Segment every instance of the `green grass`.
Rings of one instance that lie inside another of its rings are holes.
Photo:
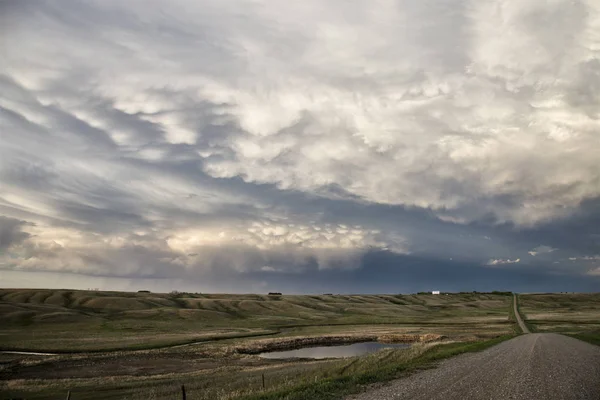
[[[600,346],[600,331],[596,331],[594,332],[586,332],[573,334],[569,334],[569,336],[576,338],[580,340],[585,341],[592,344]]]
[[[58,354],[68,354],[116,352],[125,350],[129,351],[162,349],[176,346],[180,346],[192,344],[199,344],[208,342],[223,341],[234,339],[256,338],[275,335],[281,333],[278,331],[269,331],[265,331],[215,334],[214,335],[208,334],[195,337],[166,340],[155,339],[149,342],[140,342],[127,344],[126,348],[124,345],[111,347],[105,343],[101,343],[99,347],[95,347],[94,344],[83,347],[73,348],[69,345],[70,348],[65,348],[64,344],[59,347],[44,347],[43,352]],[[22,347],[18,347],[18,345],[6,346],[0,346],[0,351],[31,351],[33,347],[26,344]]]
[[[387,326],[426,327],[481,332],[493,335],[507,329],[506,309],[509,305],[509,297],[501,295],[474,293],[435,296],[431,295],[336,295],[311,296],[291,295],[276,296],[258,295],[230,295],[179,293],[175,294],[79,291],[65,290],[5,290],[0,290],[0,332],[2,349],[56,352],[107,351],[131,349],[148,349],[235,336],[240,337],[278,331],[282,331],[282,335],[294,335],[296,331],[314,329],[365,326]]]
[[[242,399],[247,400],[270,399],[338,399],[345,395],[363,390],[369,384],[388,381],[422,369],[433,367],[437,361],[463,353],[483,350],[514,336],[510,335],[485,341],[428,345],[418,344],[406,349],[395,349],[385,350],[366,356],[348,359],[313,361],[285,361],[267,364],[259,368],[245,368],[229,366],[205,372],[190,372],[174,376],[134,377],[85,379],[47,380],[29,380],[20,384],[15,383],[11,392],[0,390],[0,394],[12,397],[21,397],[33,400],[53,399],[62,397],[68,390],[72,391],[74,400],[83,398],[91,400],[109,399],[154,400],[177,398],[180,385],[185,384],[189,398],[204,400]],[[262,389],[262,374],[265,374],[266,390]]]
[[[600,293],[570,293],[566,294],[552,293],[536,294],[519,295],[519,302],[521,313],[532,332],[551,332],[578,335],[600,331]]]
[[[190,398],[201,400],[337,399],[349,394],[359,392],[374,383],[388,381],[434,365],[437,361],[463,353],[482,350],[520,333],[513,310],[511,295],[468,293],[436,296],[430,295],[370,295],[298,296],[170,294],[39,290],[0,290],[0,335],[2,347],[27,350],[90,351],[123,350],[122,353],[58,356],[54,365],[52,361],[24,359],[21,368],[37,363],[48,369],[60,368],[60,360],[82,359],[94,366],[100,365],[104,357],[117,357],[118,363],[131,361],[137,353],[128,351],[142,348],[155,349],[142,352],[150,364],[156,364],[166,353],[179,366],[179,360],[200,359],[216,366],[206,369],[192,368],[175,372],[139,376],[114,374],[111,370],[90,378],[40,379],[7,379],[0,382],[0,398],[54,399],[64,397],[68,389],[73,391],[72,399],[110,399],[153,400],[178,398],[181,383],[185,383]],[[384,350],[368,356],[339,360],[299,361],[267,361],[233,352],[231,348],[260,340],[276,340],[293,336],[308,337],[328,335],[435,333],[446,335],[455,342],[436,344],[416,344],[407,349]],[[532,331],[564,333],[600,346],[600,294],[542,294],[538,295],[519,295],[518,304],[521,315]],[[191,342],[203,342],[197,346],[157,350],[156,348]],[[264,373],[266,390],[261,387]],[[269,335],[259,339],[255,335]]]
[[[509,335],[490,340],[471,343],[459,343],[443,344],[433,347],[416,357],[403,362],[389,363],[379,363],[375,365],[365,362],[363,366],[355,369],[352,374],[324,379],[320,381],[294,386],[289,388],[241,397],[244,400],[314,400],[339,399],[346,395],[362,391],[366,385],[393,380],[414,371],[432,367],[436,361],[455,356],[463,353],[481,351],[513,337],[513,335]]]
[[[514,317],[510,320],[511,297],[500,294],[467,293],[447,295],[366,295],[298,296],[170,294],[39,290],[0,290],[0,335],[3,348],[55,352],[85,352],[122,351],[118,353],[65,355],[41,360],[22,359],[19,368],[36,367],[34,378],[18,379],[18,373],[8,380],[0,381],[0,397],[21,397],[31,399],[50,399],[63,397],[68,389],[73,391],[72,398],[149,400],[176,398],[181,383],[185,383],[191,398],[225,400],[243,398],[334,399],[371,383],[389,380],[418,369],[431,367],[437,360],[470,351],[477,351],[506,339],[506,335],[514,332]],[[436,345],[416,344],[407,349],[386,350],[367,356],[349,359],[308,361],[270,361],[238,353],[234,350],[260,340],[278,340],[290,337],[321,337],[327,335],[353,335],[422,334],[426,333],[443,334],[455,342]],[[127,368],[152,367],[154,372],[138,376],[116,373],[111,363],[113,359]],[[96,368],[99,374],[75,377],[80,368],[68,365],[73,360],[83,360]],[[64,378],[39,376],[45,371],[72,371]],[[166,348],[171,345],[198,342],[197,346]],[[170,372],[164,372],[163,357],[170,359]],[[179,356],[191,366],[182,370]],[[262,389],[262,374],[265,374],[267,390]],[[136,353],[129,350],[154,349]],[[203,363],[211,367],[194,367]]]

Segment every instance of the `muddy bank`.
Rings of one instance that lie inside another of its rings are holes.
[[[263,340],[259,340],[234,347],[234,352],[241,354],[257,354],[265,352],[291,350],[314,346],[332,346],[374,341],[384,343],[422,343],[435,341],[444,339],[446,336],[434,334],[426,334],[422,335],[416,334],[386,334],[384,335],[348,335],[326,336],[304,337],[295,337]]]
[[[429,334],[386,334],[377,336],[377,341],[383,343],[426,343],[443,340],[448,337],[438,334],[427,333]]]

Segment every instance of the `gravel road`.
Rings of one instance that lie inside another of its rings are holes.
[[[514,301],[513,302],[514,312],[517,322],[521,329],[523,333],[528,334],[531,332],[529,330],[522,319],[517,307],[518,303],[518,298],[516,294],[513,294]]]
[[[539,334],[535,333],[520,336],[478,353],[464,354],[441,362],[438,368],[424,371],[392,382],[388,385],[348,398],[355,400],[417,399],[428,400],[506,399],[519,400],[568,400],[572,399],[587,400],[600,400],[600,347],[558,334]]]

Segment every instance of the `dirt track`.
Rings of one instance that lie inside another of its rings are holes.
[[[524,322],[518,310],[518,298],[516,294],[513,294],[514,302],[513,300],[514,313],[517,320],[517,322],[521,329],[523,333],[527,334],[531,332],[529,330],[528,328]]]
[[[393,382],[389,385],[349,398],[355,400],[389,400],[393,399],[430,400],[502,399],[525,400],[541,399],[548,400],[596,400],[600,399],[600,347],[558,334],[534,334],[520,336],[478,353],[465,354],[442,362],[438,368],[422,372]]]

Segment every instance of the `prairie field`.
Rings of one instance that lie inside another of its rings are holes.
[[[552,332],[568,334],[600,345],[600,293],[546,293],[544,294],[531,294],[519,295],[520,312],[528,325],[533,332]]]
[[[62,398],[70,389],[73,399],[174,399],[183,383],[191,399],[284,398],[328,398],[369,383],[393,378],[412,369],[425,366],[438,358],[480,348],[517,332],[511,312],[512,296],[507,294],[469,293],[443,295],[246,295],[179,293],[136,293],[60,290],[6,290],[0,290],[0,382],[0,398],[20,397],[30,399]],[[295,348],[310,345],[330,345],[363,341],[400,342],[412,343],[407,349],[387,349],[365,356],[342,359],[263,359],[256,353],[278,349]],[[11,352],[37,352],[45,355],[9,353]]]
[[[0,315],[2,319],[0,348],[4,350],[20,350],[54,352],[97,351],[111,351],[155,348],[206,340],[269,334],[287,335],[356,332],[367,329],[389,329],[412,333],[443,327],[442,331],[451,334],[469,333],[483,335],[506,331],[510,327],[506,316],[511,297],[487,294],[425,295],[325,295],[319,296],[297,295],[274,296],[262,295],[233,295],[174,293],[169,294],[46,290],[0,290]]]

